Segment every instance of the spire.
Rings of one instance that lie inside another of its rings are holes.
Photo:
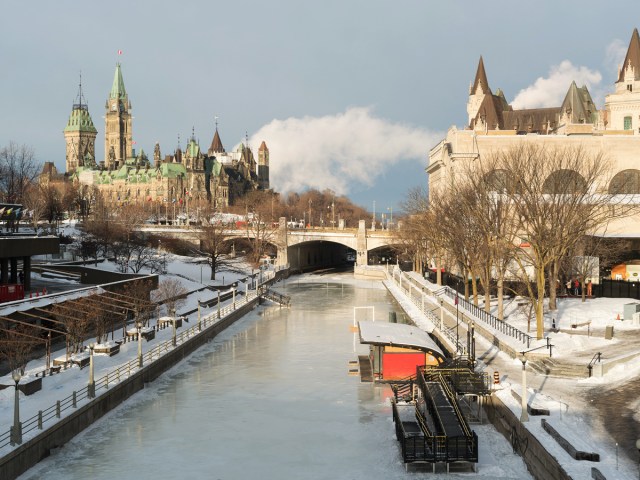
[[[628,67],[632,67],[634,70],[634,80],[640,80],[640,37],[637,28],[635,28],[632,34],[627,53],[619,73],[618,82],[624,82],[625,72]]]
[[[484,93],[492,94],[488,82],[486,74],[482,55],[480,57],[478,67],[474,82],[470,92],[471,95],[478,93],[478,87],[481,85]]]
[[[126,96],[126,92],[120,67],[120,63],[117,63],[116,66],[113,83],[110,94],[109,98],[114,99],[124,99]]]
[[[213,139],[211,145],[209,149],[209,154],[218,153],[225,153],[225,150],[222,144],[218,131],[217,124],[217,120],[216,123],[216,127]]]
[[[77,96],[73,106],[73,110],[88,110],[88,105],[85,98],[84,97],[82,91],[82,76],[80,71],[80,73],[79,88]]]

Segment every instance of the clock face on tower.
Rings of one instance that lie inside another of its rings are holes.
[[[117,103],[113,102],[115,103],[112,103],[111,108],[112,111],[117,111]]]

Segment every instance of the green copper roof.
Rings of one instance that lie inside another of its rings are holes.
[[[90,114],[86,108],[76,108],[71,112],[66,128],[65,126],[64,132],[78,131],[82,132],[97,133],[97,131],[92,121]]]
[[[180,163],[163,163],[160,168],[161,170],[161,174],[163,177],[174,178],[181,176],[186,176],[186,169],[184,165]]]
[[[189,143],[187,148],[188,152],[188,154],[191,158],[195,158],[199,154],[200,148],[199,146],[193,138]]]
[[[114,99],[124,99],[126,96],[126,92],[121,71],[120,67],[120,63],[117,63],[115,72],[114,79],[109,98]]]

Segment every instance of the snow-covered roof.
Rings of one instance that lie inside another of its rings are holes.
[[[400,347],[413,348],[425,351],[429,351],[433,354],[439,354],[444,360],[444,354],[428,333],[416,327],[411,325],[393,323],[366,321],[358,321],[360,339],[360,343],[376,345],[391,345]]]

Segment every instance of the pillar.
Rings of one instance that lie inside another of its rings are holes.
[[[280,217],[279,222],[278,229],[276,234],[277,254],[276,263],[280,266],[284,266],[289,263],[288,258],[288,245],[287,224],[286,217]]]
[[[8,260],[10,260],[10,283],[14,284],[18,283],[17,259],[16,257],[12,257]]]
[[[8,258],[0,258],[0,283],[3,284],[7,284],[8,282]]]
[[[23,258],[23,267],[24,287],[24,291],[30,291],[31,287],[30,288],[31,264],[31,258],[30,256],[26,256],[24,257]]]
[[[368,263],[367,240],[366,233],[366,220],[360,220],[357,234],[356,243],[356,253],[357,251],[356,264],[358,266],[366,266]]]

